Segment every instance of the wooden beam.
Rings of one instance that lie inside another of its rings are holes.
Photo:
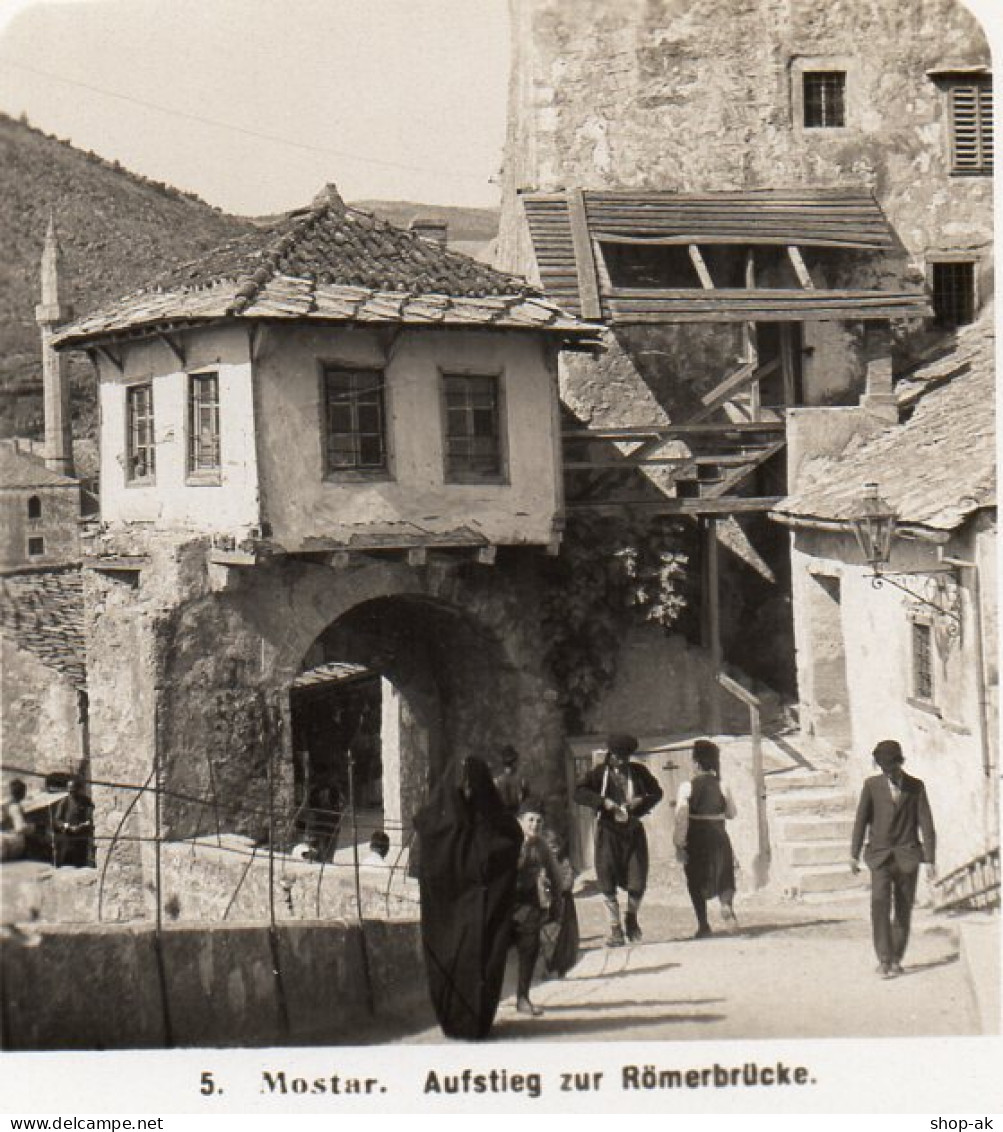
[[[587,320],[599,320],[602,314],[599,296],[595,258],[585,209],[583,189],[579,188],[569,188],[566,193],[578,281],[578,285],[582,317]]]
[[[634,510],[651,514],[698,516],[702,515],[715,516],[768,512],[776,508],[784,496],[763,497],[726,496],[721,498],[707,497],[679,498],[672,497],[654,498],[634,498],[595,500],[577,502],[569,501],[567,511],[587,511],[594,514],[622,515]]]
[[[712,670],[715,676],[722,671],[722,657],[719,564],[717,520],[713,518],[703,519],[705,539],[705,562],[706,566],[705,589],[706,598],[705,643],[710,653]],[[710,694],[710,733],[714,735],[720,734],[722,727],[722,708],[719,688],[715,681]]]
[[[710,273],[697,245],[691,243],[688,247],[689,256],[700,280],[702,287],[706,290],[714,290],[714,284]]]
[[[161,332],[158,337],[169,349],[183,369],[186,365],[186,356],[182,344],[170,334],[166,332]]]
[[[642,440],[650,438],[665,440],[688,435],[699,435],[784,432],[785,428],[783,422],[764,421],[740,423],[710,423],[655,426],[628,426],[588,429],[565,429],[562,435],[565,439],[606,441],[613,440]]]
[[[250,354],[253,364],[258,362],[265,348],[269,337],[269,325],[263,322],[256,321],[251,328],[250,337]]]
[[[805,290],[814,290],[814,285],[798,246],[794,245],[788,245],[787,250],[790,261],[801,285]]]
[[[102,357],[121,375],[124,371],[123,362],[120,355],[116,355],[113,351],[110,346],[103,346],[99,345],[94,347],[94,352]]]

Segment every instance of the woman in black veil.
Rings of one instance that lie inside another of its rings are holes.
[[[469,1039],[484,1039],[491,1028],[500,998],[511,931],[519,854],[523,835],[518,821],[505,809],[487,764],[473,756],[451,765],[414,821],[419,840],[419,866],[422,938],[430,996],[440,1026],[446,1036]]]

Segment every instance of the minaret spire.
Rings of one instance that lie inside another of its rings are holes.
[[[61,257],[56,231],[54,214],[51,208],[41,261],[41,301],[36,307],[36,319],[41,335],[45,429],[44,459],[47,467],[54,471],[70,476],[74,475],[69,390],[69,382],[64,359],[52,346],[52,339],[58,326],[71,316],[70,308],[61,303],[59,297],[59,272]]]

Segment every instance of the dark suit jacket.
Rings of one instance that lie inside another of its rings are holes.
[[[893,803],[890,785],[884,774],[867,778],[862,789],[853,830],[851,852],[853,859],[859,858],[868,827],[870,831],[864,859],[869,868],[873,869],[892,860],[902,868],[918,868],[920,862],[934,863],[935,859],[936,838],[932,815],[923,782],[907,774],[903,775],[899,803]]]

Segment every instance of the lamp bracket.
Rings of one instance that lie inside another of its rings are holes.
[[[871,580],[874,588],[879,589],[886,582],[907,595],[913,602],[933,610],[938,617],[946,619],[945,630],[952,639],[960,635],[962,626],[961,595],[957,571],[954,567],[948,566],[919,571],[907,571],[885,572],[876,568]],[[936,581],[932,587],[933,593],[929,596],[896,580],[897,577],[918,579],[942,577],[949,574],[953,581],[953,585]]]

